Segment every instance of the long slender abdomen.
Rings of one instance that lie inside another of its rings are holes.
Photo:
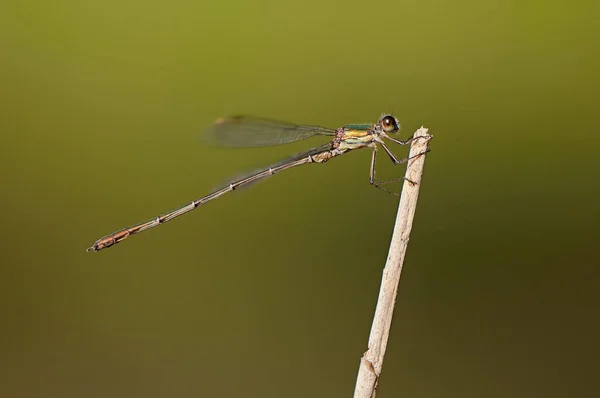
[[[120,230],[97,240],[87,251],[98,251],[112,246],[126,239],[131,236],[148,229],[155,227],[191,211],[206,203],[238,188],[292,167],[313,162],[322,163],[333,157],[341,154],[344,152],[337,149],[333,149],[311,154],[301,158],[292,160],[280,165],[271,167],[253,175],[231,183],[224,187],[192,202],[148,221],[126,228]]]

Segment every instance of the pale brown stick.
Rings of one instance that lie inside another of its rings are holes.
[[[409,157],[413,159],[408,162],[395,225],[386,264],[383,272],[382,281],[368,344],[368,349],[361,358],[354,395],[354,398],[374,398],[384,359],[401,272],[414,217],[424,165],[426,151],[431,137],[428,133],[428,129],[421,127],[414,135]],[[423,155],[412,158],[422,152]]]

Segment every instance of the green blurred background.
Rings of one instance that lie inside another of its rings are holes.
[[[599,7],[594,1],[306,1],[302,2],[90,1],[10,1],[0,4],[0,114],[2,183],[0,397],[347,397],[352,395],[360,357],[365,350],[398,200],[368,185],[369,151],[358,151],[325,164],[301,167],[211,203],[196,212],[99,253],[84,252],[97,238],[124,226],[143,221],[207,193],[236,176],[324,142],[316,139],[279,147],[252,149],[213,149],[201,143],[201,131],[219,116],[240,113],[335,127],[348,123],[375,121],[382,112],[391,111],[402,121],[404,138],[424,124],[435,137],[426,167],[378,397],[598,397],[600,263],[599,69]],[[381,178],[403,175],[383,156],[378,164]],[[400,157],[406,148],[392,147]]]

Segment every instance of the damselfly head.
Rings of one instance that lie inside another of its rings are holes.
[[[379,124],[384,132],[387,133],[394,133],[399,131],[400,129],[400,125],[397,119],[391,115],[384,115],[379,119]]]

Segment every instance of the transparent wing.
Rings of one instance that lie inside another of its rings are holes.
[[[326,143],[318,147],[313,148],[309,150],[299,153],[269,165],[268,167],[261,167],[263,168],[247,171],[243,174],[236,175],[229,179],[223,182],[223,184],[241,180],[246,179],[246,178],[269,169],[277,168],[284,165],[294,162],[298,160],[305,159],[306,157],[316,155],[332,149],[330,143]],[[254,185],[264,180],[263,177],[252,182],[243,185],[235,190],[242,190]]]
[[[306,156],[311,156],[315,155],[331,150],[331,143],[327,143],[320,146],[294,155],[280,161],[270,166],[271,167],[277,167],[287,163],[289,163],[308,157]]]
[[[204,133],[204,139],[209,143],[215,145],[233,147],[255,147],[279,145],[296,141],[319,135],[328,136],[334,136],[337,130],[316,126],[305,126],[292,124],[273,120],[244,116],[233,116],[226,118],[219,119]]]

